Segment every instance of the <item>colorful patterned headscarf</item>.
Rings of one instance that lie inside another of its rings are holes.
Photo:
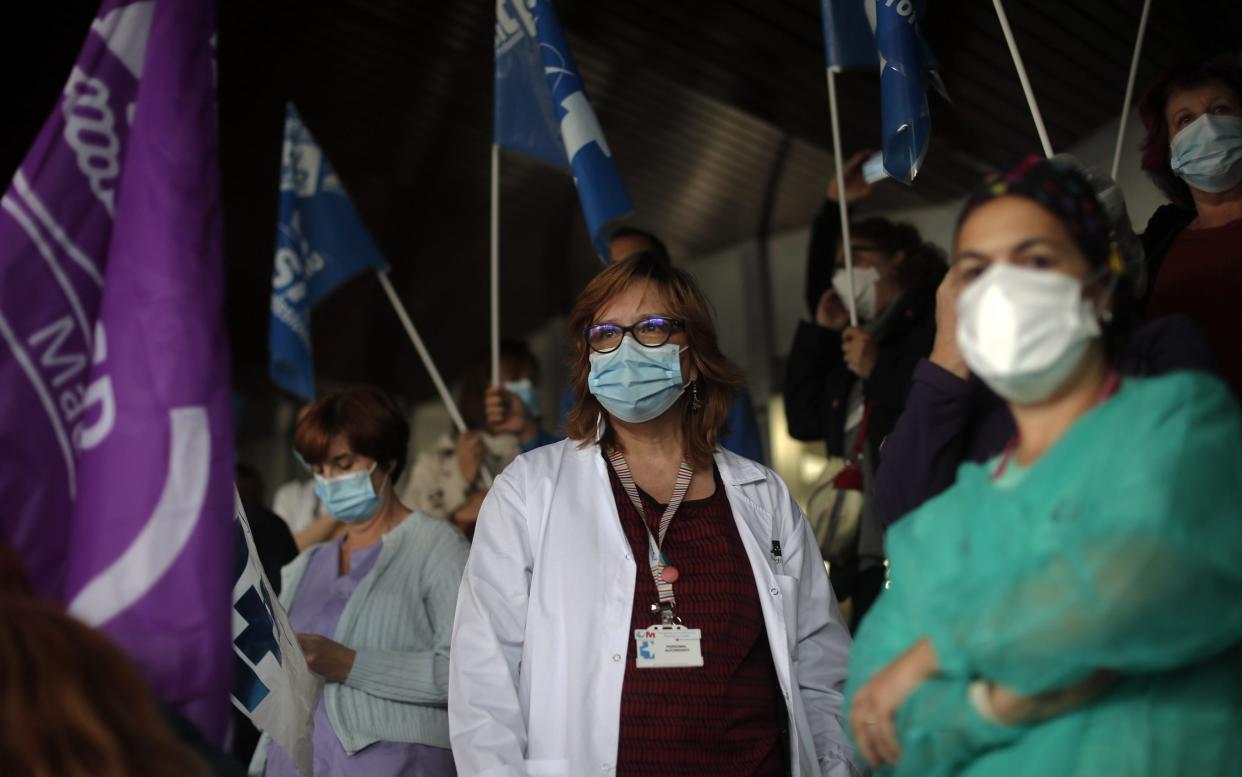
[[[1108,218],[1091,186],[1083,175],[1073,168],[1055,159],[1050,160],[1032,153],[998,178],[982,185],[971,195],[963,209],[957,224],[959,230],[966,217],[982,204],[1003,196],[1020,196],[1030,199],[1057,217],[1093,266],[1109,266],[1113,273],[1119,275],[1125,271],[1121,258],[1112,245]]]

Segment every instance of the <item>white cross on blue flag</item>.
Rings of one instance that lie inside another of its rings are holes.
[[[547,163],[571,168],[591,239],[599,257],[608,259],[608,224],[632,212],[632,203],[613,161],[612,156],[550,2],[546,0],[496,0],[494,104],[494,141],[497,145],[535,157]]]

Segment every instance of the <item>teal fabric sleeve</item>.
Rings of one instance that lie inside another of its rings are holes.
[[[974,586],[968,598],[937,574],[938,590],[928,591],[926,601],[962,600],[928,623],[929,635],[943,664],[957,674],[981,676],[1027,695],[1067,687],[1098,668],[1136,674],[1166,671],[1209,657],[1242,639],[1242,499],[1242,429],[1236,404],[1222,383],[1205,377],[1184,374],[1150,381],[1113,412],[1099,416],[1049,467],[1034,469],[1019,490],[1029,497],[1011,501],[1030,514],[1017,519],[1043,522],[1041,548],[1028,556],[1002,557],[1006,567],[986,571],[987,585]],[[1079,506],[1058,520],[1057,506],[1029,501],[1043,486],[1034,480],[1057,481],[1081,492],[1081,499],[1061,503]],[[997,503],[998,516],[1007,507]]]

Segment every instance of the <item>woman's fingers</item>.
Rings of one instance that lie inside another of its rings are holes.
[[[873,744],[870,729],[874,727],[870,720],[861,719],[856,713],[851,722],[851,726],[855,741],[858,745],[863,756],[868,763],[874,765],[879,765],[879,755]]]
[[[880,700],[871,689],[864,687],[855,698],[850,724],[854,739],[867,762],[874,766],[897,763],[900,757],[900,746],[895,727],[895,714],[893,710],[887,710]]]
[[[865,686],[855,699],[850,721],[852,733],[864,757],[870,764],[878,766],[884,762],[883,755],[877,733],[877,729],[881,721],[874,700]]]
[[[875,741],[875,747],[882,763],[896,764],[900,756],[900,747],[897,739],[894,722],[892,716],[886,716],[879,719],[872,728]]]
[[[864,757],[870,765],[877,767],[889,762],[883,748],[879,731],[880,724],[878,720],[869,719],[861,722],[859,727],[860,731],[855,736]]]

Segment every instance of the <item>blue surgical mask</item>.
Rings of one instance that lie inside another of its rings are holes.
[[[1170,144],[1170,163],[1172,171],[1193,188],[1202,192],[1215,193],[1229,191],[1242,182],[1242,117],[1225,115],[1204,114],[1192,122],[1174,136]]]
[[[672,407],[684,391],[686,385],[682,377],[680,358],[681,349],[678,345],[671,343],[656,347],[646,347],[636,342],[631,335],[625,335],[617,349],[607,353],[591,352],[588,388],[609,414],[627,423],[642,423],[658,417]]]
[[[359,523],[367,520],[374,516],[383,501],[375,492],[371,477],[376,464],[372,464],[370,468],[329,478],[316,474],[316,494],[328,512],[341,521],[347,523]]]
[[[518,397],[526,407],[528,412],[532,418],[539,417],[539,412],[532,381],[528,378],[524,378],[519,380],[504,382],[504,389]]]

